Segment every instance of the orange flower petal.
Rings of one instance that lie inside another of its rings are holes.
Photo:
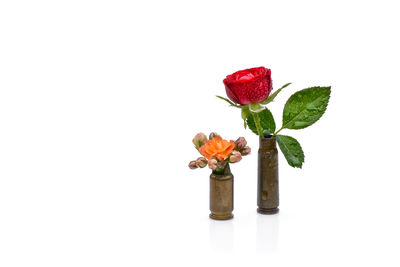
[[[215,157],[220,160],[223,160],[229,157],[229,156],[235,147],[235,144],[233,140],[228,141],[223,139],[219,136],[217,136],[212,139],[205,142],[203,146],[199,148],[199,152],[205,157],[208,159]]]

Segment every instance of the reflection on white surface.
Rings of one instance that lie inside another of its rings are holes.
[[[213,250],[225,251],[229,251],[233,250],[234,239],[234,235],[233,220],[221,221],[214,220],[210,219],[209,236],[210,234],[210,245]]]
[[[279,231],[279,214],[271,215],[264,215],[258,214],[257,217],[256,245],[257,252],[268,252],[277,250]]]

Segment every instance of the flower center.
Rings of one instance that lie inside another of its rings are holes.
[[[239,78],[240,81],[245,80],[245,81],[253,79],[255,76],[251,73],[249,73]]]

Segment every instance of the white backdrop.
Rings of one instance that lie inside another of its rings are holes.
[[[397,1],[86,1],[15,1],[0,1],[0,266],[256,266],[399,266],[400,234],[400,194],[398,124],[400,39]],[[289,96],[297,90],[316,85],[332,85],[332,93],[327,112],[315,125],[300,131],[281,131],[298,139],[307,155],[303,169],[292,169],[280,154],[281,213],[271,217],[256,214],[256,174],[258,138],[243,127],[239,111],[216,98],[216,94],[225,96],[222,80],[226,75],[238,70],[258,66],[271,67],[274,88],[292,82],[270,106],[279,127],[283,105]],[[209,169],[189,170],[186,163],[199,156],[190,141],[198,131],[216,131],[229,140],[245,135],[254,152],[232,168],[235,179],[235,219],[226,222],[213,221],[208,218]]]

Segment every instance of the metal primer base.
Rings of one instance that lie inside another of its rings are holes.
[[[279,212],[279,208],[269,208],[271,209],[263,208],[259,208],[258,207],[257,212],[261,214],[266,214],[270,215],[273,214],[277,214]]]
[[[218,214],[210,213],[209,217],[212,219],[217,220],[229,220],[233,218],[233,214],[232,213],[230,214]]]

